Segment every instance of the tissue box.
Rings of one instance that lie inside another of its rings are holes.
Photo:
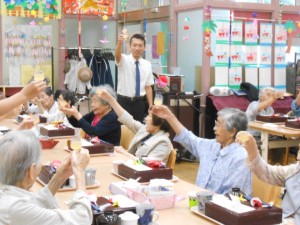
[[[240,213],[235,212],[212,202],[206,202],[205,207],[205,215],[218,221],[226,225],[262,225],[280,224],[282,221],[282,209],[275,207],[270,208],[260,207],[252,211]]]
[[[75,134],[75,130],[72,128],[67,127],[65,128],[61,128],[61,129],[51,124],[48,125],[40,127],[40,134],[44,136],[54,137],[59,136],[73,136]]]
[[[172,208],[174,207],[176,202],[182,199],[182,197],[178,196],[171,191],[161,191],[160,195],[156,196],[147,196],[143,193],[132,189],[128,189],[127,191],[128,197],[137,202],[143,204],[152,204],[155,206],[155,210],[158,210]]]
[[[152,169],[148,167],[148,169],[142,170],[139,169],[140,166],[138,165],[134,165],[130,163],[125,163],[127,164],[120,164],[118,167],[118,174],[128,179],[130,178],[135,179],[140,178],[139,181],[140,182],[148,182],[152,179],[159,178],[167,179],[171,180],[172,178],[173,173],[172,169],[168,168],[156,168]]]

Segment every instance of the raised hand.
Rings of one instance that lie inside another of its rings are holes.
[[[43,81],[32,81],[21,90],[22,95],[26,96],[26,97],[28,100],[33,98],[39,95],[46,87],[46,83]]]

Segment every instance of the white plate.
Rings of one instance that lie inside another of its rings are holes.
[[[221,225],[225,225],[207,216],[202,212],[198,211],[198,206],[194,206],[190,208],[191,211],[199,216],[200,216],[207,219],[208,220],[209,220],[215,223],[216,224]]]

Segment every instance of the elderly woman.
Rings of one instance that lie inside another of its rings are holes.
[[[40,144],[31,131],[12,131],[4,136],[0,141],[0,157],[2,161],[0,165],[0,200],[3,204],[0,204],[0,215],[1,213],[0,223],[3,225],[15,224],[45,225],[58,224],[63,225],[71,224],[86,225],[92,223],[92,215],[90,201],[85,191],[85,169],[89,162],[89,155],[87,150],[83,149],[79,152],[74,152],[66,159],[62,163],[57,169],[55,174],[51,179],[47,186],[36,193],[29,191],[41,170],[41,148]],[[65,210],[59,209],[54,195],[72,173],[72,170],[75,177],[76,185],[76,191],[70,201],[68,202],[69,210]]]
[[[26,109],[27,112],[32,113],[41,114],[42,116],[47,118],[47,122],[59,121],[64,119],[64,114],[59,111],[59,107],[57,101],[54,100],[54,94],[51,88],[47,87],[39,96],[38,98],[34,98],[32,101],[34,104],[30,106]]]
[[[283,92],[276,92],[274,88],[270,87],[265,87],[260,91],[259,95],[259,99],[258,101],[254,101],[250,103],[246,111],[246,114],[249,122],[255,120],[257,115],[269,116],[274,114],[274,110],[271,105],[279,98],[283,96]],[[250,132],[255,136],[259,137],[261,132],[252,130],[249,129],[249,133]]]
[[[200,166],[198,172],[196,184],[203,188],[211,190],[217,193],[224,194],[228,193],[232,188],[236,187],[247,194],[251,194],[252,190],[252,183],[251,174],[245,163],[247,154],[244,148],[239,144],[234,142],[237,132],[247,129],[247,118],[244,112],[237,109],[229,108],[225,108],[218,112],[218,116],[215,125],[214,130],[216,138],[212,140],[201,138],[196,136],[182,125],[168,107],[162,105],[160,106],[153,106],[152,113],[167,120],[176,134],[174,141],[179,143],[193,154],[200,162]]]
[[[135,135],[130,143],[128,151],[127,151],[120,146],[114,148],[116,151],[127,155],[134,159],[143,157],[151,159],[156,159],[167,163],[172,147],[171,142],[169,138],[169,133],[170,127],[167,121],[156,116],[151,113],[145,118],[145,125],[136,120],[125,110],[119,105],[115,98],[106,91],[102,90],[103,91],[98,92],[99,96],[107,101],[112,107],[115,111],[118,116],[119,121],[126,126],[135,133]]]
[[[283,213],[282,215],[284,220],[283,224],[287,224],[291,225],[296,224],[300,224],[300,197],[299,199],[300,191],[300,151],[298,151],[297,162],[293,164],[285,166],[274,166],[270,165],[263,160],[260,155],[257,146],[256,142],[253,136],[246,132],[239,132],[236,137],[236,141],[244,146],[248,153],[247,163],[252,172],[260,179],[267,183],[278,186],[285,187],[286,191],[283,200],[282,205]]]
[[[100,139],[107,142],[115,145],[119,145],[120,141],[121,127],[119,122],[118,122],[116,113],[112,109],[109,103],[102,98],[97,95],[96,96],[96,92],[102,90],[106,90],[112,95],[116,98],[116,95],[113,89],[108,85],[101,85],[103,86],[93,87],[90,92],[90,96],[92,101],[91,106],[92,110],[93,111],[83,116],[81,114],[74,106],[71,108],[65,107],[61,107],[60,110],[66,113],[68,119],[71,125],[75,127],[82,128],[85,132],[85,133],[91,137],[96,136]]]

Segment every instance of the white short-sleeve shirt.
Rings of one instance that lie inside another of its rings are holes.
[[[128,55],[122,54],[122,56],[121,60],[119,64],[116,63],[118,67],[118,82],[117,93],[124,96],[133,97],[135,96],[136,78],[136,66],[135,61],[136,61],[132,55],[133,54]],[[146,95],[145,86],[149,86],[154,84],[154,79],[153,77],[151,63],[148,61],[144,59],[140,58],[139,60],[140,79],[140,95],[142,96]]]

